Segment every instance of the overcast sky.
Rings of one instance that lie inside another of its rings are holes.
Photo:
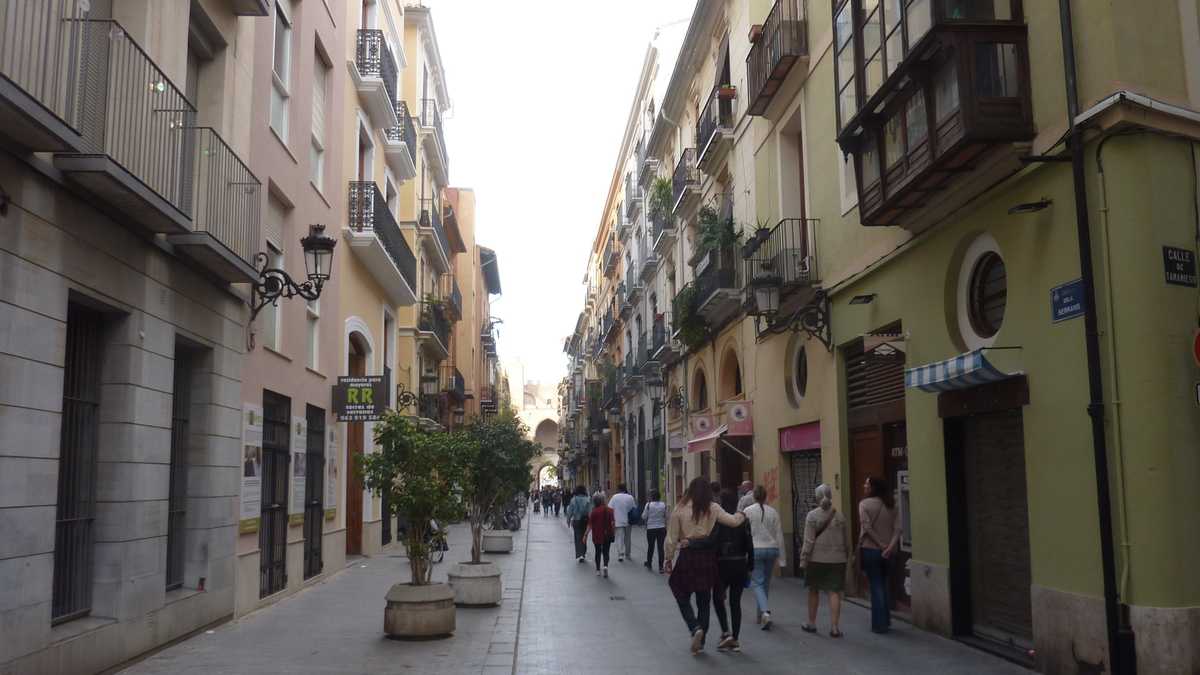
[[[583,277],[645,53],[657,27],[672,23],[671,32],[683,33],[695,0],[607,0],[598,3],[569,0],[528,0],[520,3],[491,0],[424,0],[431,9],[453,106],[444,123],[449,155],[451,185],[475,188],[477,200],[477,240],[498,252],[503,295],[493,298],[493,315],[504,320],[498,327],[498,351],[503,362],[518,359],[525,365],[526,379],[554,381],[566,375],[563,339],[572,332],[584,298]]]

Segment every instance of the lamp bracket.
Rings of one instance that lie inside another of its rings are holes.
[[[833,350],[830,318],[831,310],[831,303],[827,292],[821,288],[817,288],[814,297],[807,303],[790,314],[761,317],[755,317],[757,333],[757,341],[761,342],[770,335],[788,332],[803,332],[820,341],[829,352]],[[766,326],[761,325],[764,318]]]
[[[257,252],[254,257],[256,269],[259,273],[259,278],[252,283],[251,302],[251,322],[268,303],[276,307],[279,299],[287,299],[298,295],[308,301],[316,300],[320,296],[323,284],[322,280],[308,280],[298,285],[284,270],[268,267],[269,258],[265,252]]]
[[[415,406],[419,401],[419,396],[417,392],[407,391],[404,383],[397,384],[396,401],[396,410],[403,410]]]

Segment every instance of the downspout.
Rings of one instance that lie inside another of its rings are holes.
[[[1133,631],[1123,622],[1118,603],[1108,457],[1104,421],[1104,398],[1095,294],[1092,249],[1086,186],[1083,130],[1078,126],[1079,104],[1070,0],[1059,0],[1062,45],[1069,127],[1067,137],[1072,166],[1079,263],[1084,295],[1085,340],[1089,396],[1087,411],[1090,419],[1093,446],[1106,629],[1110,673],[1114,675],[1128,675],[1136,672]]]

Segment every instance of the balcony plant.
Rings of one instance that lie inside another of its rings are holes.
[[[461,517],[463,510],[457,489],[464,479],[463,448],[459,436],[427,433],[417,428],[397,411],[388,411],[376,425],[375,437],[379,451],[360,456],[358,467],[365,485],[374,495],[386,494],[390,512],[402,516],[408,523],[405,541],[410,572],[410,582],[393,584],[387,594],[384,628],[386,634],[399,637],[426,637],[451,634],[455,628],[454,608],[446,602],[454,597],[449,585],[431,583],[431,547],[440,544],[435,537],[431,542],[431,522],[448,523]]]
[[[730,84],[726,83],[719,86],[717,90],[717,97],[724,100],[731,100],[736,97],[736,88]]]
[[[657,177],[652,183],[648,199],[648,212],[652,220],[657,220],[667,216],[671,213],[673,197],[673,188],[671,180],[665,177]]]
[[[695,285],[687,285],[675,297],[672,302],[672,308],[675,328],[679,333],[680,340],[691,349],[701,346],[708,339],[708,326],[702,316],[696,311],[697,291]]]
[[[737,245],[740,241],[742,235],[737,231],[735,222],[732,216],[722,218],[713,206],[705,205],[699,210],[696,243],[696,249],[689,263],[694,267],[711,251],[722,251]]]

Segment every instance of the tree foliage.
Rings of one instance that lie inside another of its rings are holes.
[[[529,481],[530,461],[541,453],[540,446],[527,438],[528,428],[510,412],[503,412],[497,416],[475,420],[463,430],[450,435],[462,435],[462,440],[458,443],[465,451],[460,487],[467,517],[472,527],[472,562],[479,562],[481,558],[482,532],[484,524],[510,500],[527,487]]]

